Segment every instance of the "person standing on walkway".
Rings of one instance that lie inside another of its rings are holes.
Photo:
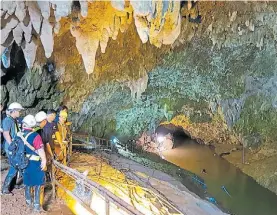
[[[6,117],[6,113],[3,111],[4,107],[1,103],[0,105],[1,117],[1,127],[0,125],[1,129],[0,127],[1,137],[1,155],[5,155],[4,144],[4,139],[3,135],[2,122]]]
[[[47,158],[48,156],[50,160],[53,159],[54,143],[53,136],[55,133],[57,129],[57,125],[54,121],[56,116],[56,112],[54,110],[50,110],[48,111],[47,112],[46,119],[46,123],[42,130],[41,136],[44,144],[45,146],[45,150],[47,153]]]
[[[11,103],[8,107],[9,114],[2,122],[3,133],[4,139],[4,148],[9,161],[11,158],[11,152],[9,152],[8,148],[19,131],[20,131],[16,119],[20,116],[20,112],[24,109],[20,103],[14,102],[15,103]],[[4,181],[2,188],[2,194],[11,194],[10,189],[11,184],[14,178],[17,176],[18,172],[11,164],[7,175]]]
[[[47,122],[47,114],[43,111],[38,112],[35,116],[35,119],[37,124],[35,128],[33,130],[40,134],[41,136],[42,134],[42,130],[46,124]]]
[[[56,113],[57,113],[55,118],[54,122],[57,123],[59,122],[60,112],[64,112],[68,113],[68,107],[64,105],[61,105],[58,109]]]
[[[32,205],[32,194],[31,190],[33,190],[33,194],[34,196],[33,201],[34,211],[38,212],[42,212],[44,211],[42,207],[43,201],[43,196],[41,196],[41,192],[45,183],[46,159],[44,148],[44,144],[43,144],[41,136],[36,132],[32,129],[36,126],[36,121],[34,115],[27,115],[23,120],[23,136],[28,138],[24,140],[30,144],[25,144],[25,148],[26,156],[29,157],[29,162],[27,167],[23,173],[23,182],[25,186],[25,196],[27,205],[31,207]]]
[[[67,151],[68,144],[67,135],[68,131],[68,127],[66,126],[67,114],[65,111],[61,111],[59,115],[59,120],[57,124],[57,130],[55,133],[55,141],[54,139],[55,147],[55,151],[56,159],[60,161],[65,165],[66,165]]]

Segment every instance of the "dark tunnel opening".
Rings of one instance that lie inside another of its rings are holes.
[[[173,148],[175,148],[183,144],[189,143],[192,138],[191,137],[189,133],[190,132],[185,131],[181,126],[176,126],[172,124],[167,124],[165,125],[160,125],[156,128],[155,132],[157,135],[157,136],[161,135],[162,136],[169,136],[172,138],[173,144]]]

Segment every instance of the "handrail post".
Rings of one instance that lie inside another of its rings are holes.
[[[105,199],[105,205],[106,211],[106,215],[110,215],[110,206],[109,201],[106,197]]]

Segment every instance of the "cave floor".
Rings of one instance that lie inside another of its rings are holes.
[[[25,200],[24,193],[24,189],[15,189],[12,191],[14,195],[1,195],[1,205],[0,207],[1,215],[23,215],[38,214],[34,212],[26,205]],[[39,214],[59,215],[69,215],[73,214],[63,202],[63,201],[59,200],[53,201],[52,198],[51,186],[46,186],[45,190],[44,209],[46,209],[46,213],[41,213]],[[5,157],[1,156],[1,187],[8,171],[8,165],[7,161]]]

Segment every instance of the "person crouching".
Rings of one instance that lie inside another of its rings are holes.
[[[42,187],[45,183],[46,159],[43,142],[41,136],[36,132],[32,130],[36,125],[36,121],[34,115],[28,115],[22,120],[23,126],[23,131],[25,138],[27,135],[27,139],[25,141],[29,142],[25,145],[26,156],[29,157],[29,163],[23,174],[23,182],[25,186],[25,194],[26,202],[28,206],[32,206],[32,198],[31,189],[33,189],[34,197],[34,210],[37,212],[41,212],[45,211],[41,208],[42,202],[40,202],[40,191]]]

